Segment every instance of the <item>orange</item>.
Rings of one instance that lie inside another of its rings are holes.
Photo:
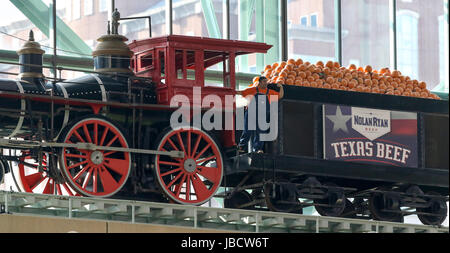
[[[331,88],[334,89],[338,89],[339,87],[340,86],[336,83],[332,83],[334,84],[331,84]]]
[[[304,81],[303,84],[303,86],[307,87],[311,87],[310,83],[308,81]]]
[[[350,64],[349,69],[352,70],[356,70],[357,68],[355,64]]]
[[[330,84],[334,83],[334,78],[332,77],[328,77],[326,80],[326,82]]]
[[[283,61],[279,64],[281,65],[279,66],[284,68],[287,64],[287,62]]]
[[[287,63],[288,64],[296,65],[294,64],[297,62],[293,59],[289,59]]]
[[[324,63],[321,61],[319,61],[315,64],[318,66],[324,67]]]
[[[310,66],[311,64],[311,63],[307,61],[308,62],[303,63],[307,66]]]
[[[428,85],[424,82],[420,82],[419,85],[419,86],[421,89],[425,89],[427,86]]]
[[[365,68],[365,72],[367,73],[371,73],[373,69],[372,68],[370,65],[367,65]]]
[[[365,85],[368,86],[372,86],[372,81],[369,79],[365,79],[364,82]]]
[[[328,61],[325,66],[329,68],[330,69],[332,69],[334,67],[334,63],[332,61]]]
[[[299,75],[302,79],[305,79],[307,76],[305,72],[299,72],[298,76]]]
[[[307,79],[309,82],[312,82],[316,80],[312,77],[314,76],[308,76]]]
[[[302,82],[301,80],[296,80],[295,83],[296,86],[301,86]]]
[[[334,68],[339,69],[340,67],[340,66],[339,62],[334,62],[334,65],[333,63]]]

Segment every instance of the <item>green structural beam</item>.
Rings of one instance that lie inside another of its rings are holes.
[[[16,6],[27,18],[49,38],[50,38],[51,23],[49,19],[52,10],[44,3],[40,0],[35,0],[31,1],[27,0],[10,0],[10,2]],[[90,47],[69,27],[57,16],[57,44],[59,49],[76,52],[77,53],[86,55],[90,55],[92,51]]]
[[[206,23],[207,29],[210,37],[213,38],[218,38],[218,39],[222,38],[221,32],[219,26],[216,15],[215,14],[215,10],[211,0],[201,0],[201,4]]]

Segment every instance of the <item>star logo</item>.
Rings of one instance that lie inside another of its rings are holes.
[[[336,114],[334,115],[329,115],[325,117],[327,118],[333,122],[333,132],[336,132],[340,130],[345,131],[343,132],[348,133],[347,122],[351,119],[351,115],[343,115],[340,107],[338,106],[337,105]]]

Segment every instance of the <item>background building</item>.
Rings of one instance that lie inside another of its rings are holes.
[[[332,60],[337,60],[339,45],[336,41],[336,33],[341,29],[342,38],[341,45],[343,65],[355,64],[360,66],[371,65],[375,68],[393,67],[392,26],[390,0],[341,0],[341,7],[336,6],[336,0],[287,0],[287,50],[289,58],[302,58],[312,62]],[[448,92],[448,0],[396,0],[396,12],[397,67],[402,73],[427,82],[429,88]],[[282,42],[280,38],[281,10],[280,0],[229,0],[230,39],[260,41],[275,45],[268,55],[241,57],[238,61],[237,67],[239,72],[258,73],[265,64],[281,60]],[[192,36],[225,37],[223,20],[224,0],[172,0],[173,33]],[[96,45],[96,39],[106,32],[107,22],[111,12],[111,0],[57,0],[58,15],[92,50]],[[28,30],[36,26],[16,8],[18,0],[6,1],[0,19],[0,47],[4,50],[17,50],[23,42],[4,33],[26,39]],[[152,36],[166,35],[166,0],[129,0],[125,1],[115,0],[115,6],[120,10],[122,17],[139,16],[152,16]],[[121,21],[120,32],[131,40],[147,38],[149,27],[147,19]],[[38,41],[47,46],[46,51],[51,54],[50,41],[39,29],[34,28]],[[59,53],[77,56],[88,56],[73,49]],[[336,26],[337,12],[341,17],[341,28]],[[51,0],[44,0],[45,5],[49,5]],[[9,14],[5,17],[6,12],[18,13],[16,15]]]

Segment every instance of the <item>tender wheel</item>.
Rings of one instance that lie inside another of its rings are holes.
[[[329,187],[325,195],[325,199],[318,199],[314,200],[314,204],[330,205],[328,206],[321,206],[315,205],[316,211],[322,216],[340,217],[344,212],[346,207],[347,199],[345,198],[345,194],[343,190],[338,189],[336,184],[331,183],[324,184]]]
[[[303,212],[300,201],[296,195],[295,185],[287,183],[283,183],[271,184],[269,183],[264,186],[264,193],[267,207],[272,211],[279,212],[283,212],[287,213],[294,212],[302,214]]]
[[[130,153],[121,151],[89,150],[85,150],[77,148],[63,148],[60,162],[63,174],[67,181],[76,191],[82,195],[92,197],[108,197],[113,195],[119,191],[125,184],[131,170],[131,164]],[[91,117],[80,121],[74,124],[66,133],[63,137],[63,142],[68,144],[85,143],[90,143],[100,146],[124,148],[129,147],[126,139],[118,127],[107,120],[99,117]]]
[[[433,199],[433,197],[429,199],[428,204],[429,202],[429,207],[425,208],[417,208],[417,211],[432,214],[434,215],[429,215],[419,214],[418,217],[421,222],[426,225],[440,225],[444,222],[447,217],[447,205],[444,199],[434,197]],[[433,192],[429,192],[429,193],[425,195],[429,195],[440,196],[440,194]]]
[[[369,200],[369,209],[374,220],[379,220],[393,222],[403,222],[404,218],[401,213],[395,213],[401,211],[400,206],[400,198],[395,193],[389,192],[384,193],[373,193]]]
[[[240,192],[235,192],[235,193],[224,200],[224,207],[226,208],[239,209],[253,209],[254,205],[242,207],[244,205],[253,201],[253,198],[251,194],[250,194],[246,191],[238,191]]]
[[[23,152],[18,165],[18,172],[19,178],[23,191],[31,193],[75,196],[76,192],[65,182],[61,175],[59,170],[50,172],[49,170],[48,163],[47,154],[43,154],[42,165],[42,172],[39,171],[39,162],[28,153],[30,152]],[[58,172],[58,175],[54,174]]]
[[[184,152],[184,158],[180,159],[162,155],[155,155],[155,172],[160,186],[164,194],[174,201],[181,204],[187,204],[200,205],[211,199],[219,188],[223,175],[223,157],[218,145],[210,135],[199,129],[190,127],[186,129],[179,128],[166,130],[159,139],[157,150],[162,151],[180,151]]]

